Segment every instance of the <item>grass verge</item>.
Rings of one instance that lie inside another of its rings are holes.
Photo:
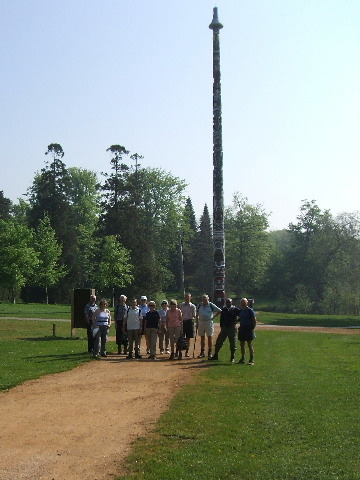
[[[220,354],[220,362],[209,363],[209,368],[195,378],[193,384],[186,386],[174,399],[169,410],[162,416],[154,433],[136,442],[134,449],[126,464],[127,474],[118,478],[124,480],[164,480],[181,479],[212,480],[216,479],[273,480],[360,480],[359,438],[360,434],[358,401],[360,393],[359,381],[360,363],[358,359],[360,337],[347,335],[306,334],[295,332],[259,332],[256,341],[256,366],[229,364],[229,345],[225,344]]]

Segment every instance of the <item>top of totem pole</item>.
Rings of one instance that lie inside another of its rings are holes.
[[[223,28],[223,26],[220,22],[218,18],[218,11],[217,7],[214,7],[213,10],[213,18],[211,23],[209,26],[210,29],[219,31],[219,29]]]

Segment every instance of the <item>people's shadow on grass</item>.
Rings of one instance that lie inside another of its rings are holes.
[[[38,355],[22,357],[27,360],[37,360],[37,363],[44,363],[60,361],[72,360],[78,360],[83,362],[85,360],[91,360],[91,358],[87,352],[83,352],[79,353],[70,353],[62,354],[42,355]]]
[[[43,337],[33,337],[23,338],[19,338],[19,340],[26,341],[55,341],[68,340],[66,341],[73,340],[79,340],[79,337],[66,337],[50,336],[47,336]]]

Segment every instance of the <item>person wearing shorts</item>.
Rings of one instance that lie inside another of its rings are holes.
[[[142,358],[140,351],[140,340],[142,332],[142,323],[143,323],[141,311],[137,304],[137,299],[132,299],[125,318],[123,329],[127,331],[128,337],[128,352],[127,359],[133,359],[133,347],[135,351],[135,358]]]
[[[211,302],[209,300],[209,296],[205,294],[202,297],[202,302],[199,306],[197,312],[196,319],[197,317],[197,332],[201,339],[201,351],[198,358],[205,358],[205,335],[207,336],[208,344],[208,358],[211,359],[212,345],[212,338],[214,334],[214,324],[213,319],[217,317],[221,313],[221,309]]]
[[[189,357],[190,339],[194,337],[194,320],[196,316],[196,307],[191,301],[191,293],[186,293],[184,300],[179,306],[180,311],[181,310],[183,318],[183,333],[186,338],[187,342],[187,348],[185,352],[185,357]]]
[[[238,363],[241,364],[247,363],[245,361],[245,344],[247,343],[249,351],[250,356],[249,361],[249,365],[254,365],[254,355],[253,340],[255,337],[254,330],[256,326],[256,318],[255,313],[252,308],[248,307],[248,301],[246,298],[242,298],[240,302],[241,307],[240,312],[240,324],[238,332],[238,338],[240,342],[241,354],[241,358]]]

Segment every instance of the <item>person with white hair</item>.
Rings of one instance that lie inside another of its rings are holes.
[[[116,332],[116,342],[118,349],[118,355],[122,354],[122,346],[123,348],[123,354],[126,355],[128,346],[128,338],[126,333],[123,328],[126,315],[128,308],[127,303],[126,305],[127,298],[125,295],[121,295],[116,306],[114,310],[114,316]]]
[[[256,326],[256,318],[254,310],[248,306],[248,302],[247,298],[241,298],[240,303],[241,307],[239,316],[240,320],[240,324],[238,332],[238,338],[240,342],[241,354],[241,358],[238,363],[241,364],[247,363],[245,361],[245,344],[247,343],[249,351],[250,356],[248,365],[254,365],[254,352],[253,341],[255,337],[254,330]]]
[[[85,321],[86,321],[87,329],[88,351],[89,353],[93,353],[94,346],[93,325],[92,321],[93,313],[97,310],[98,306],[96,303],[96,296],[91,294],[89,302],[86,305],[84,309]]]
[[[147,303],[147,299],[148,300],[146,295],[142,295],[140,299],[139,309],[140,309],[142,316],[143,321],[142,330],[142,335],[145,334],[145,324],[144,322],[146,314],[150,309]],[[150,352],[150,345],[148,345],[148,342],[146,338],[146,346],[147,352],[145,353],[149,354]],[[139,350],[140,352],[141,342],[141,336],[140,334],[139,343]]]

